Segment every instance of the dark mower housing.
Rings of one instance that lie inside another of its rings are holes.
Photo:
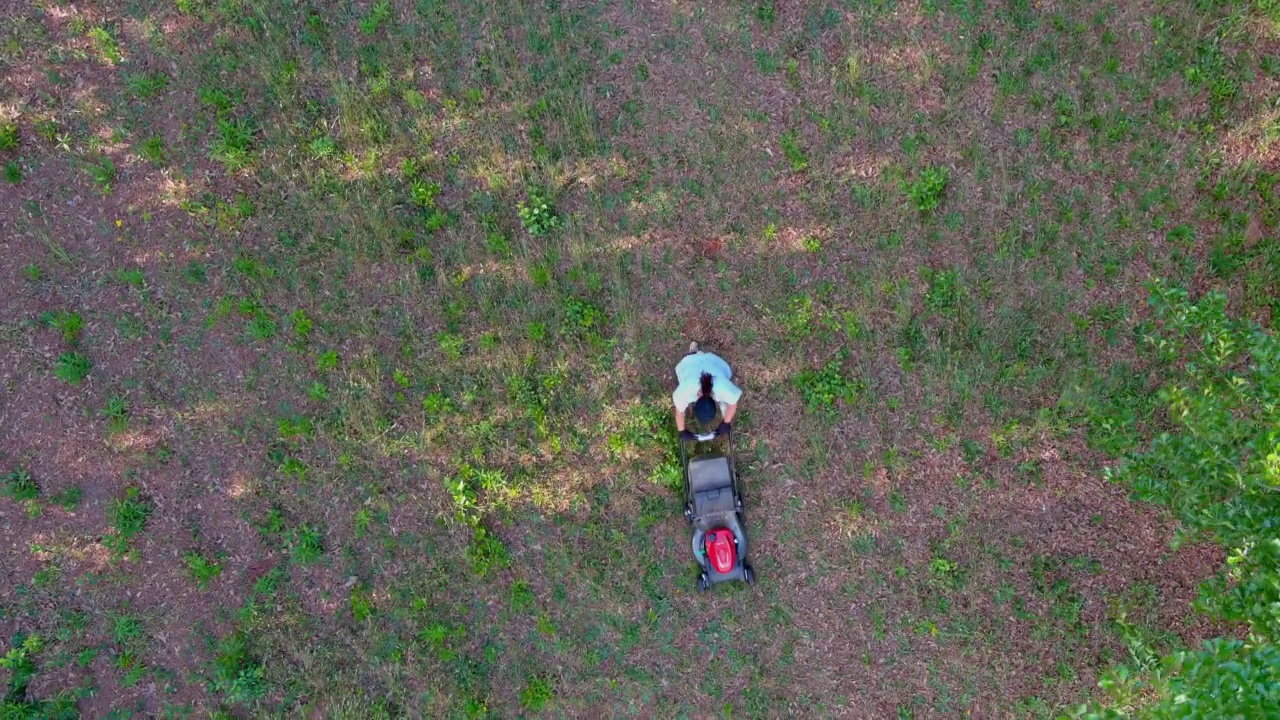
[[[685,482],[685,515],[692,527],[692,551],[700,569],[699,589],[704,591],[719,583],[737,581],[754,584],[754,575],[748,560],[748,547],[739,481],[732,458],[731,430],[724,438],[727,453],[711,452],[691,457],[688,445],[696,447],[697,443],[715,440],[714,436],[704,435],[693,441],[680,440],[680,450]]]

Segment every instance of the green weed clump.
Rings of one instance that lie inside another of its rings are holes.
[[[961,280],[958,272],[954,270],[939,271],[927,273],[928,287],[925,297],[925,304],[929,309],[942,314],[950,314],[954,312],[960,303],[962,293]]]
[[[113,531],[103,537],[103,543],[118,557],[126,553],[133,538],[142,533],[153,511],[153,505],[141,495],[140,489],[134,487],[127,487],[123,497],[111,500],[107,507],[107,515]]]
[[[406,161],[402,167],[401,174],[408,186],[411,203],[421,211],[423,228],[430,235],[447,227],[452,221],[451,215],[438,205],[438,197],[444,189],[441,184],[425,177],[425,170],[413,161]]]
[[[118,396],[113,396],[108,399],[105,408],[101,411],[101,415],[107,419],[110,433],[117,434],[122,432],[127,428],[129,415],[128,403],[122,398]]]
[[[809,164],[809,159],[800,143],[799,135],[796,130],[792,129],[782,134],[780,141],[781,146],[793,172],[799,172],[807,168]]]
[[[11,640],[9,649],[0,658],[0,669],[6,672],[8,680],[5,692],[0,698],[0,717],[16,720],[71,720],[80,716],[75,706],[79,695],[87,694],[88,690],[78,691],[62,691],[50,698],[34,699],[27,696],[27,689],[41,668],[36,658],[46,649],[44,637],[37,633],[26,634],[16,633]]]
[[[83,491],[81,487],[77,486],[71,486],[52,493],[49,497],[50,502],[67,510],[73,510],[77,508],[83,497]]]
[[[523,201],[517,204],[517,210],[523,228],[532,236],[538,238],[547,237],[560,227],[561,222],[551,201],[540,192],[530,192],[527,202]]]
[[[252,163],[254,155],[253,149],[258,127],[251,118],[246,116],[237,118],[220,118],[216,120],[214,137],[209,147],[209,157],[222,163],[229,172],[235,172],[247,167]]]
[[[103,194],[109,194],[117,176],[117,170],[113,161],[109,157],[103,156],[96,162],[91,162],[86,164],[85,169],[86,173],[94,180]]]
[[[209,684],[212,690],[219,694],[227,703],[249,705],[266,695],[265,669],[261,663],[249,653],[247,640],[241,632],[235,632],[222,640],[217,647],[217,654],[214,660]]]
[[[467,550],[467,554],[477,575],[482,577],[493,571],[507,567],[511,561],[506,547],[499,538],[483,526],[483,510],[480,504],[480,490],[500,491],[505,482],[503,475],[495,471],[477,470],[464,463],[453,477],[445,478],[444,484],[453,501],[455,521],[472,529],[472,540]]]
[[[19,145],[20,141],[19,136],[19,127],[17,123],[11,120],[0,120],[0,152],[10,151],[16,149]]]
[[[318,561],[324,553],[324,540],[322,532],[313,526],[304,524],[294,529],[290,542],[293,560],[301,565],[308,565]]]
[[[60,311],[42,313],[40,317],[42,323],[60,332],[66,342],[71,343],[77,342],[84,327],[84,320],[78,312]]]
[[[949,170],[945,167],[930,167],[921,171],[918,177],[906,185],[906,192],[918,211],[922,213],[930,213],[939,207],[943,201],[949,178]]]
[[[519,698],[521,707],[532,712],[542,712],[554,697],[554,687],[548,678],[540,676],[529,677],[525,687],[521,692]]]
[[[92,362],[86,355],[76,352],[65,352],[60,354],[54,366],[54,376],[72,385],[78,385],[89,375],[92,369]]]
[[[5,494],[17,502],[25,502],[36,499],[39,494],[39,487],[28,471],[22,468],[17,468],[5,476],[4,484]]]
[[[839,401],[849,404],[855,401],[858,394],[860,383],[846,375],[843,368],[845,358],[838,357],[828,362],[820,369],[803,371],[796,376],[795,382],[807,410],[816,414],[834,412]]]
[[[371,7],[367,15],[359,20],[358,25],[362,33],[366,35],[372,35],[378,32],[379,29],[390,21],[393,15],[393,11],[389,0],[380,0]]]
[[[197,552],[192,551],[184,555],[184,563],[186,564],[189,576],[200,590],[207,589],[212,581],[221,575],[223,568],[222,562],[212,560]]]
[[[19,467],[7,474],[4,478],[3,487],[4,493],[22,506],[28,516],[34,518],[40,516],[42,512],[39,500],[40,488],[27,470]]]
[[[1232,319],[1226,313],[1227,296],[1215,291],[1194,303],[1185,291],[1158,281],[1149,285],[1157,326],[1145,340],[1174,377],[1158,394],[1174,426],[1145,447],[1131,451],[1109,475],[1133,489],[1139,498],[1169,507],[1183,525],[1185,537],[1211,537],[1227,549],[1227,571],[1203,586],[1195,607],[1229,623],[1250,627],[1248,636],[1212,639],[1199,648],[1181,651],[1146,667],[1120,666],[1101,685],[1111,694],[1111,706],[1125,707],[1141,698],[1158,716],[1213,717],[1269,717],[1280,702],[1280,544],[1275,537],[1274,518],[1280,517],[1280,497],[1276,492],[1280,469],[1276,427],[1280,427],[1280,388],[1275,381],[1280,364],[1280,341],[1254,323]],[[1110,707],[1095,707],[1081,713],[1088,718],[1114,717]]]
[[[125,84],[130,93],[138,100],[145,100],[153,98],[167,87],[169,79],[167,75],[162,72],[147,73],[128,74],[125,78]]]

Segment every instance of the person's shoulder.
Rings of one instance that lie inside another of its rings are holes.
[[[722,357],[716,354],[708,352],[701,353],[703,363],[707,365],[728,367],[728,362]]]
[[[677,386],[672,392],[671,396],[674,403],[678,405],[683,404],[687,405],[696,399],[698,385],[696,381],[691,381],[679,382]]]
[[[715,380],[715,387],[718,394],[727,398],[735,398],[729,402],[736,402],[736,398],[741,396],[742,392],[741,388],[729,378],[725,377],[717,377]]]

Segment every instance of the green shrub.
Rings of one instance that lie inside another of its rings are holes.
[[[925,297],[925,304],[932,310],[944,314],[949,314],[956,309],[962,296],[961,280],[958,272],[953,269],[927,273],[928,287]]]
[[[915,180],[907,184],[906,192],[919,212],[923,213],[929,213],[941,205],[948,183],[949,173],[946,167],[930,167],[923,170]]]
[[[554,696],[554,689],[549,679],[539,676],[529,677],[525,687],[520,694],[519,700],[522,708],[534,712],[543,711]]]
[[[103,193],[108,193],[117,176],[117,170],[113,161],[108,157],[102,156],[97,163],[88,163],[84,169],[98,185]]]
[[[19,634],[13,637],[10,650],[0,658],[0,669],[7,670],[9,675],[7,693],[4,703],[0,708],[4,711],[0,717],[10,718],[10,707],[15,708],[12,716],[18,718],[40,716],[19,714],[26,710],[25,695],[28,686],[38,669],[33,657],[44,648],[41,636],[37,634],[23,636]]]
[[[324,552],[323,534],[315,527],[308,525],[302,525],[295,529],[291,540],[292,554],[294,561],[302,565],[307,565],[318,561]]]
[[[222,695],[227,702],[234,704],[250,704],[264,696],[266,692],[265,671],[262,665],[249,653],[245,637],[237,631],[219,643],[218,652],[214,660],[210,684],[213,690]]]
[[[66,311],[44,312],[39,318],[43,324],[56,330],[62,334],[65,341],[69,343],[75,343],[79,338],[84,326],[83,318],[79,313]]]
[[[16,122],[9,120],[2,120],[0,123],[0,152],[12,150],[17,148],[19,144],[19,128]]]
[[[554,207],[548,199],[538,192],[531,192],[527,202],[518,203],[517,210],[522,225],[527,232],[534,237],[547,237],[560,226],[560,220]]]
[[[1170,426],[1145,448],[1130,452],[1109,475],[1130,487],[1138,498],[1168,507],[1180,522],[1179,538],[1209,537],[1227,547],[1226,573],[1204,585],[1195,606],[1217,619],[1249,627],[1247,638],[1217,639],[1137,668],[1121,665],[1101,682],[1111,697],[1106,705],[1081,708],[1080,715],[1091,718],[1122,717],[1135,704],[1151,717],[1269,717],[1280,704],[1280,543],[1274,523],[1280,514],[1280,341],[1255,324],[1228,318],[1225,295],[1214,291],[1193,304],[1186,292],[1155,281],[1150,287],[1158,328],[1145,339],[1173,377],[1159,393]]]
[[[70,486],[53,493],[49,496],[49,501],[54,504],[69,510],[74,510],[82,500],[83,494],[82,488],[78,486]]]
[[[357,22],[360,29],[364,34],[369,35],[375,34],[381,27],[392,19],[393,11],[389,0],[380,0],[371,7],[368,14]]]
[[[24,502],[35,500],[39,494],[38,486],[28,471],[22,468],[17,468],[6,475],[4,484],[5,494],[17,502]]]
[[[113,396],[108,399],[106,407],[101,412],[102,416],[106,418],[108,422],[110,432],[115,433],[123,432],[126,428],[128,423],[129,412],[127,402],[122,398],[118,396]]]
[[[844,357],[838,357],[826,363],[821,369],[803,371],[796,376],[795,383],[800,392],[807,410],[812,413],[830,412],[835,410],[837,402],[842,400],[846,403],[851,403],[856,399],[860,384],[845,375],[843,369]]]
[[[257,129],[252,119],[247,117],[233,119],[222,118],[216,119],[216,133],[209,149],[209,153],[212,158],[223,163],[229,172],[235,172],[248,166],[252,160],[252,149]]]
[[[92,363],[88,357],[80,353],[72,352],[64,352],[58,358],[54,367],[54,376],[72,385],[77,385],[88,376],[92,368]]]
[[[372,598],[367,588],[360,584],[351,587],[349,598],[349,604],[353,618],[357,621],[364,621],[370,619],[374,613],[374,608]]]
[[[780,144],[793,172],[799,172],[807,168],[809,163],[808,157],[801,145],[798,132],[793,129],[783,133],[780,138]]]
[[[501,540],[482,527],[476,526],[474,533],[473,541],[468,550],[468,554],[471,559],[476,573],[482,577],[494,570],[505,568],[509,565],[509,554]]]
[[[114,531],[103,538],[103,542],[114,554],[123,555],[132,539],[142,532],[153,510],[152,504],[142,496],[137,487],[127,487],[122,498],[113,499],[108,503],[107,510],[108,519]]]
[[[200,590],[207,589],[212,581],[221,575],[223,567],[222,563],[215,560],[211,560],[197,552],[193,551],[187,553],[184,557],[189,576]]]

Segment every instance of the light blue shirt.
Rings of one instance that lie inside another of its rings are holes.
[[[672,400],[676,410],[683,411],[698,399],[700,388],[700,378],[703,373],[708,373],[713,377],[712,396],[721,406],[737,404],[742,394],[741,389],[731,382],[732,370],[726,361],[711,352],[697,352],[683,358],[675,368],[678,386],[672,394]]]

